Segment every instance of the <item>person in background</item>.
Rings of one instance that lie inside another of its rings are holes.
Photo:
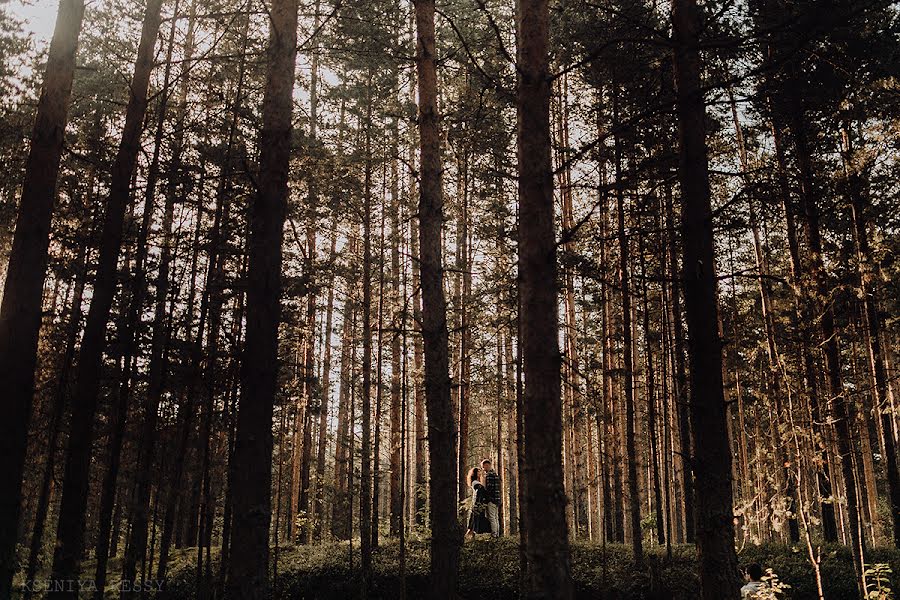
[[[489,520],[487,514],[487,494],[483,483],[481,479],[483,475],[482,471],[477,467],[473,467],[468,473],[466,480],[467,484],[472,490],[471,504],[467,529],[465,536],[466,540],[472,538],[477,534],[487,533],[491,531]]]
[[[745,576],[747,583],[741,589],[741,600],[755,600],[759,591],[764,587],[763,579],[763,571],[761,566],[756,563],[752,563],[745,568]]]
[[[487,500],[487,513],[490,524],[491,533],[493,537],[500,537],[500,518],[499,520],[501,497],[501,483],[499,475],[493,470],[491,460],[489,459],[484,459],[481,464],[484,475]]]

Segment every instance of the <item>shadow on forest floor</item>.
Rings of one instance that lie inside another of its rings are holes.
[[[694,546],[675,546],[671,560],[667,560],[663,548],[650,549],[644,570],[635,570],[628,547],[616,544],[606,546],[590,543],[575,543],[572,547],[572,567],[577,599],[598,600],[692,600],[699,597]],[[279,548],[278,569],[272,595],[273,600],[348,600],[359,596],[359,540],[353,544],[353,568],[350,567],[350,546],[347,542]],[[461,561],[459,590],[461,599],[494,600],[516,600],[519,572],[518,544],[512,537],[498,540],[480,539],[465,543]],[[804,600],[817,598],[814,576],[804,548],[771,544],[745,547],[738,556],[742,565],[756,562],[774,571],[783,582],[791,586],[787,599]],[[848,550],[842,546],[822,547],[822,570],[826,599],[840,600],[856,597],[853,569]],[[371,599],[400,599],[399,544],[387,539],[374,554]],[[428,588],[428,542],[411,540],[407,547],[406,598],[413,600],[426,597]],[[172,575],[161,598],[178,599],[195,597],[196,585],[193,551],[185,550],[174,556]],[[900,589],[900,551],[883,549],[870,551],[868,563],[888,563],[893,569],[892,589]],[[219,572],[214,564],[213,573]]]

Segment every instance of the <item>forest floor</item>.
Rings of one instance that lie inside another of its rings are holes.
[[[616,544],[605,546],[593,543],[575,543],[572,547],[572,567],[578,599],[605,600],[694,600],[699,596],[694,546],[674,546],[671,559],[667,559],[664,548],[653,548],[648,552],[645,569],[634,569],[629,547]],[[278,549],[278,566],[272,598],[276,600],[348,600],[359,596],[359,540],[353,544],[353,568],[350,567],[350,546],[347,542],[302,546],[287,546]],[[480,539],[465,543],[461,561],[459,591],[461,599],[496,600],[517,600],[519,558],[518,543],[511,537],[498,540]],[[794,600],[817,599],[815,578],[804,546],[771,545],[744,547],[739,554],[741,564],[760,563],[764,569],[772,569],[781,581],[790,586],[784,597]],[[844,546],[821,547],[821,569],[826,600],[844,600],[856,597],[852,564],[848,550]],[[386,540],[374,553],[371,599],[400,599],[399,545],[393,540]],[[406,598],[413,600],[427,597],[428,543],[416,540],[408,542],[406,560]],[[171,579],[162,598],[180,599],[196,597],[195,551],[186,550],[175,553]],[[892,568],[890,586],[900,591],[900,550],[883,549],[869,551],[869,564],[885,563]],[[213,573],[219,572],[214,564]]]

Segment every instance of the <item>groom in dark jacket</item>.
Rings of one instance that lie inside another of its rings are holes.
[[[492,537],[500,537],[500,523],[501,483],[499,475],[493,470],[491,460],[486,458],[480,463],[485,473],[485,487],[488,504],[487,509],[491,530]]]

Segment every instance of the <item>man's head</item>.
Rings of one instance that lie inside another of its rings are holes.
[[[492,469],[492,465],[491,460],[486,458],[486,459],[482,460],[481,465],[482,469],[486,471],[491,471]]]
[[[763,576],[763,571],[761,566],[757,563],[752,563],[746,567],[746,573],[751,581],[761,581]]]

